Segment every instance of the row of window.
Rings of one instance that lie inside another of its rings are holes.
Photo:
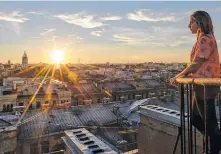
[[[8,105],[4,104],[3,107],[2,112],[9,112],[13,111],[13,104],[6,104]]]
[[[41,103],[42,102],[38,101],[36,103],[36,108],[40,108],[41,107]],[[59,103],[64,104],[62,103],[71,102],[69,100],[61,100],[61,102]],[[19,106],[24,106],[24,104],[25,103],[21,102],[20,101]],[[45,101],[44,104],[49,104],[49,101]],[[53,104],[56,104],[56,100],[53,100]],[[31,103],[30,108],[32,108],[32,104]]]
[[[71,102],[68,100],[61,100],[61,104],[68,102]]]

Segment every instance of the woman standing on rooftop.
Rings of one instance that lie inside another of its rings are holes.
[[[177,86],[178,84],[176,81],[177,78],[185,76],[193,78],[220,78],[220,66],[218,49],[216,41],[214,34],[212,21],[210,16],[207,12],[203,11],[195,11],[190,17],[190,22],[188,26],[192,34],[196,34],[196,42],[194,45],[190,54],[190,65],[186,67],[183,71],[170,80],[172,85]],[[216,116],[215,107],[215,98],[219,90],[219,87],[207,86],[206,89],[207,116],[206,117],[208,128],[207,132],[210,139],[210,154],[218,154],[221,147],[221,143],[220,136],[218,132],[219,129]],[[192,103],[193,111],[192,122],[195,127],[203,134],[205,134],[204,125],[204,92],[203,86],[195,86],[194,91],[194,95]]]

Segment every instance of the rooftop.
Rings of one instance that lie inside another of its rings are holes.
[[[17,123],[19,118],[20,117],[16,115],[2,114],[0,116],[0,131],[6,128],[10,128],[8,127],[10,126]],[[15,127],[13,127],[8,130],[13,130],[17,128]]]
[[[86,84],[81,84],[81,85],[84,90],[85,91],[89,94],[97,93],[101,92],[95,87],[95,85],[91,83],[84,83]]]
[[[42,135],[42,136],[60,132],[66,130],[75,129],[80,127],[84,127],[86,128],[92,126],[90,125],[96,126],[100,126],[108,124],[116,123],[119,116],[124,117],[129,121],[127,122],[138,121],[139,123],[139,116],[136,111],[138,110],[138,105],[143,105],[140,109],[142,114],[149,113],[148,115],[151,116],[158,115],[158,118],[165,115],[160,112],[159,114],[159,110],[155,110],[150,108],[155,106],[146,104],[153,104],[152,100],[147,102],[146,99],[142,100],[132,102],[128,101],[123,103],[95,104],[88,106],[74,106],[68,109],[60,109],[52,110],[47,113],[43,113],[39,110],[34,110],[27,112],[23,120],[29,119],[39,113],[39,116],[32,120],[18,127],[20,128],[19,139],[25,139],[34,138],[38,135]],[[119,114],[116,114],[112,109],[117,106],[119,107]],[[178,113],[178,111],[168,109],[169,111],[173,111]],[[147,110],[153,111],[148,113]],[[180,117],[174,116],[175,119]],[[155,108],[163,108],[159,106]],[[171,117],[169,113],[168,117]],[[167,119],[172,119],[168,118],[164,117]],[[144,105],[147,105],[146,108]]]
[[[87,130],[84,128],[80,128],[82,129],[77,129],[65,131],[65,137],[62,138],[73,154],[77,152],[77,153],[82,154],[97,154],[95,153],[104,154],[108,154],[106,153],[113,154],[117,154],[117,152],[113,151],[110,147],[103,142]]]
[[[130,90],[134,90],[134,87],[130,84],[128,84],[120,82],[109,82],[105,83],[102,83],[98,85],[99,88],[108,90],[109,91],[115,92],[118,91]]]
[[[43,135],[41,136],[47,135],[53,133],[59,133],[60,131],[77,128],[90,126],[90,124],[98,125],[102,125],[114,122],[116,122],[117,118],[115,114],[112,111],[112,105],[106,105],[96,104],[92,106],[84,106],[72,107],[74,108],[63,110],[65,109],[53,110],[48,113],[43,113],[38,117],[31,121],[20,126],[21,133],[20,131],[19,135],[19,139],[23,139],[34,138],[38,135]],[[41,112],[36,110],[36,111],[27,112],[24,118],[24,120],[29,118]]]

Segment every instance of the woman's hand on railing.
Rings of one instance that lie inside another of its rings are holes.
[[[176,80],[176,79],[181,78],[187,77],[184,75],[179,75],[177,76],[176,76],[170,79],[170,82],[172,86],[178,87],[179,84]]]
[[[170,84],[175,87],[178,87],[178,82],[175,80],[178,78],[174,77],[170,79]]]

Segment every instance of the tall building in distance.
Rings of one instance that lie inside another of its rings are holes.
[[[11,61],[9,59],[8,61],[8,65],[11,65]]]
[[[23,67],[27,67],[28,65],[28,57],[25,51],[22,57],[22,63]]]

